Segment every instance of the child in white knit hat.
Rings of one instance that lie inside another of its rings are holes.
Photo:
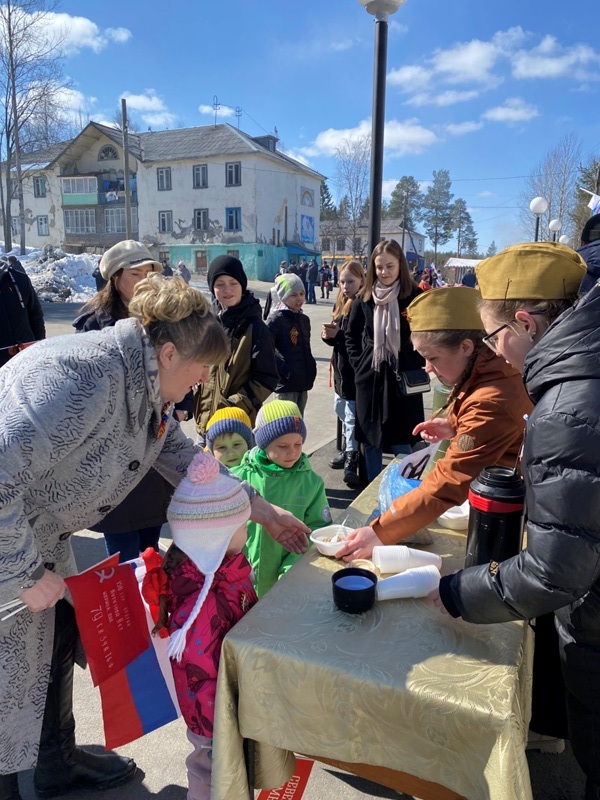
[[[220,472],[218,462],[206,453],[199,453],[192,461],[184,478],[175,491],[167,512],[174,543],[166,555],[163,567],[167,577],[166,590],[161,596],[159,617],[155,631],[167,626],[170,634],[169,653],[180,707],[188,729],[188,738],[194,749],[186,761],[189,787],[188,800],[210,800],[212,739],[217,675],[223,637],[257,600],[251,578],[251,566],[242,552],[246,539],[246,524],[250,515],[249,499],[241,484]]]
[[[264,499],[291,512],[312,530],[331,523],[331,514],[328,504],[323,479],[314,472],[308,458],[301,450],[306,437],[306,428],[298,406],[293,402],[285,400],[274,400],[264,404],[258,413],[254,430],[256,446],[245,454],[241,465],[232,469],[233,474],[250,484]],[[300,556],[287,551],[282,545],[272,539],[261,525],[251,521],[248,525],[248,540],[244,549],[253,568],[255,586],[258,596],[262,597],[269,588],[287,572]]]

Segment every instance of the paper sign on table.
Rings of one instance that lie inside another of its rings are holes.
[[[314,764],[313,760],[298,758],[297,756],[294,774],[280,789],[264,790],[260,791],[257,800],[300,800],[303,796]]]

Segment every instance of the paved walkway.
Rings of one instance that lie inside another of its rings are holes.
[[[187,797],[185,762],[189,750],[184,724],[180,719],[117,751],[135,758],[139,768],[137,779],[124,787],[103,793],[104,800],[145,800],[150,797],[162,800],[183,800]],[[331,318],[333,295],[329,302],[319,301],[317,305],[305,307],[313,326],[312,346],[318,365],[318,375],[315,387],[310,393],[306,415],[308,434],[306,452],[310,454],[313,467],[324,479],[332,508],[341,510],[350,503],[354,495],[343,483],[341,471],[331,470],[326,463],[333,454],[336,425],[332,408],[333,390],[329,388],[328,365],[331,349],[320,341],[320,325]],[[567,751],[559,756],[532,754],[528,757],[534,791],[534,800],[582,800],[584,792],[582,775],[567,746]],[[364,798],[399,798],[397,793],[330,767],[315,764],[303,800],[360,800]],[[103,742],[98,692],[92,686],[88,671],[76,670],[75,689],[75,713],[78,742],[93,751]],[[105,554],[102,535],[83,530],[72,538],[79,566],[84,569],[101,560]],[[72,332],[71,323],[79,309],[79,304],[43,304],[49,336]],[[35,800],[30,773],[25,773],[22,782],[22,800]],[[260,282],[250,282],[249,288],[262,300],[266,295],[270,285]],[[67,796],[77,800],[95,796],[84,792],[73,792]],[[165,525],[163,544],[168,545],[168,531]]]

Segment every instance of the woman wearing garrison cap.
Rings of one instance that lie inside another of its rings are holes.
[[[461,504],[467,499],[469,485],[484,467],[491,464],[514,466],[523,436],[523,415],[531,411],[531,403],[524,389],[519,371],[498,358],[483,342],[484,330],[477,308],[481,298],[477,290],[464,287],[444,287],[417,296],[407,309],[413,345],[425,360],[425,368],[452,390],[444,410],[445,416],[417,424],[414,431],[428,441],[451,440],[448,450],[418,487],[394,501],[390,509],[372,522],[370,527],[360,528],[351,533],[337,556],[348,560],[371,557],[373,546],[396,543],[414,534],[453,506]]]
[[[476,270],[483,301],[480,311],[489,342],[499,355],[523,371],[524,384],[535,406],[527,425],[522,467],[526,485],[527,523],[527,549],[491,569],[489,564],[473,567],[443,578],[438,592],[431,595],[439,609],[477,624],[536,618],[554,610],[566,688],[570,738],[574,754],[587,777],[585,800],[600,800],[600,499],[599,479],[600,425],[600,284],[596,284],[572,309],[586,265],[576,252],[558,243],[531,243],[513,246],[481,263]]]
[[[260,408],[277,385],[279,379],[273,342],[270,334],[262,319],[259,301],[247,287],[247,278],[241,261],[233,256],[225,255],[213,259],[208,271],[208,284],[214,299],[218,319],[224,328],[230,343],[231,353],[225,362],[211,368],[208,380],[194,392],[194,416],[199,436],[204,439],[208,421],[218,409],[234,406],[246,412],[253,424]]]

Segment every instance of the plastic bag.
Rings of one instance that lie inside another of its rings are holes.
[[[392,462],[384,472],[380,483],[378,499],[379,514],[383,514],[390,506],[395,499],[404,495],[421,484],[421,480],[407,478],[402,475],[401,463]],[[424,528],[403,540],[403,545],[409,542],[424,545],[433,543],[433,536],[428,530]]]

